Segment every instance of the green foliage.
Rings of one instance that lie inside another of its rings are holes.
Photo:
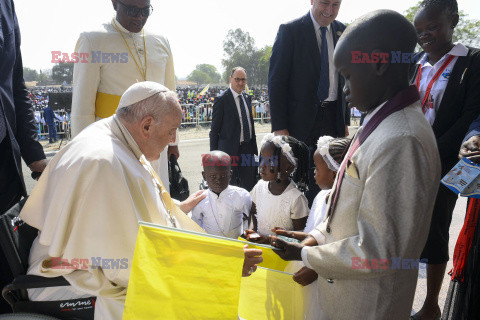
[[[187,77],[187,80],[192,81],[197,83],[197,85],[207,84],[212,82],[212,78],[206,73],[200,70],[196,69]]]
[[[225,71],[223,76],[225,81],[228,82],[232,67],[240,66],[246,70],[249,86],[259,85],[267,85],[269,61],[271,54],[271,46],[266,46],[258,50],[255,46],[255,41],[248,32],[244,32],[239,28],[235,30],[229,30],[227,35],[223,43],[225,57],[222,61]]]
[[[58,63],[53,66],[52,71],[52,80],[57,84],[63,84],[64,82],[68,83],[72,83],[73,77],[73,73],[74,63]]]
[[[29,68],[25,67],[23,68],[23,72],[24,80],[27,82],[34,81],[38,81],[38,72],[34,69]]]
[[[203,72],[209,76],[210,76],[211,80],[210,82],[214,83],[216,84],[220,82],[221,76],[217,71],[216,67],[212,65],[208,64],[200,64],[196,66],[196,70]]]
[[[201,64],[197,65],[195,70],[193,70],[187,78],[188,81],[192,81],[197,83],[197,85],[207,84],[212,83],[218,84],[220,82],[221,76],[217,71],[216,67],[212,65],[206,64]]]
[[[480,46],[480,40],[478,36],[480,33],[480,21],[473,19],[468,19],[468,15],[461,10],[459,10],[459,22],[454,31],[453,38],[453,42],[461,42],[462,44],[476,47]],[[416,5],[409,8],[404,14],[407,19],[413,23],[415,15],[418,10],[421,0]]]

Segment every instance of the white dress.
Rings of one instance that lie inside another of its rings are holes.
[[[326,199],[327,195],[331,192],[331,188],[327,190],[322,190],[318,193],[313,202],[307,221],[304,231],[306,233],[310,233],[318,225],[324,220],[326,213],[327,206]]]
[[[293,230],[293,224],[292,219],[300,219],[308,216],[309,211],[307,199],[301,191],[297,189],[295,184],[292,180],[285,190],[281,195],[273,195],[268,188],[268,181],[260,180],[251,191],[252,200],[256,206],[258,226],[258,232],[263,235],[267,235],[272,234],[271,229],[275,227],[280,227],[286,230]]]
[[[303,309],[304,311],[303,320],[328,320],[328,317],[324,314],[320,308],[318,286],[318,280],[316,280],[309,285],[303,287],[303,300],[304,304]],[[324,220],[327,207],[326,197],[330,193],[331,189],[326,190],[321,190],[314,199],[304,232],[309,233]],[[286,272],[295,273],[305,266],[302,261],[292,261],[285,269]]]

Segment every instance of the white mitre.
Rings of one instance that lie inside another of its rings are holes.
[[[146,99],[158,93],[166,92],[171,91],[166,87],[156,82],[150,81],[145,81],[141,82],[138,82],[130,86],[123,94],[118,105],[117,110],[131,105]]]

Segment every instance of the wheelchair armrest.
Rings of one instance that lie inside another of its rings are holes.
[[[22,275],[14,278],[11,284],[14,287],[13,290],[20,289],[43,288],[46,287],[70,286],[70,283],[62,276],[51,278],[43,277],[35,275]]]
[[[69,282],[62,276],[53,278],[49,278],[33,275],[22,275],[15,277],[11,284],[6,285],[2,290],[2,296],[13,308],[13,305],[16,301],[23,300],[16,294],[17,290],[23,290],[35,288],[57,287],[60,286],[70,286]]]

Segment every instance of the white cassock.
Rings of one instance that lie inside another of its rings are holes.
[[[117,118],[113,116],[95,123],[83,131],[55,156],[50,162],[25,205],[20,216],[27,223],[41,231],[31,248],[28,274],[38,275],[48,277],[64,276],[75,290],[97,297],[95,312],[95,319],[121,319],[123,311],[130,272],[138,229],[138,221],[144,221],[172,227],[168,210],[169,202],[165,200],[165,193],[161,198],[158,188],[149,172],[140,161],[144,156],[128,131]],[[88,269],[51,269],[51,257],[58,257],[72,261],[72,259],[88,259],[90,263]],[[91,257],[100,257],[104,259],[127,259],[128,267],[109,269],[91,268]],[[177,227],[202,232],[204,231],[175,206],[170,206]]]
[[[140,72],[145,70],[145,56],[143,30],[138,33],[128,32],[114,17],[111,22],[103,24],[100,30],[82,33],[77,41],[75,52],[79,54],[88,53],[87,63],[83,63],[82,59],[74,65],[72,108],[71,120],[72,128],[72,137],[74,137],[87,126],[98,120],[112,116],[115,112],[121,97],[125,90],[135,83],[147,80],[162,84],[171,90],[175,92],[175,76],[172,52],[168,41],[164,36],[151,33],[145,30],[146,64],[146,80]],[[169,192],[168,173],[168,160],[167,149],[165,149],[159,160],[152,163]],[[176,142],[170,145],[178,145],[178,135]]]

